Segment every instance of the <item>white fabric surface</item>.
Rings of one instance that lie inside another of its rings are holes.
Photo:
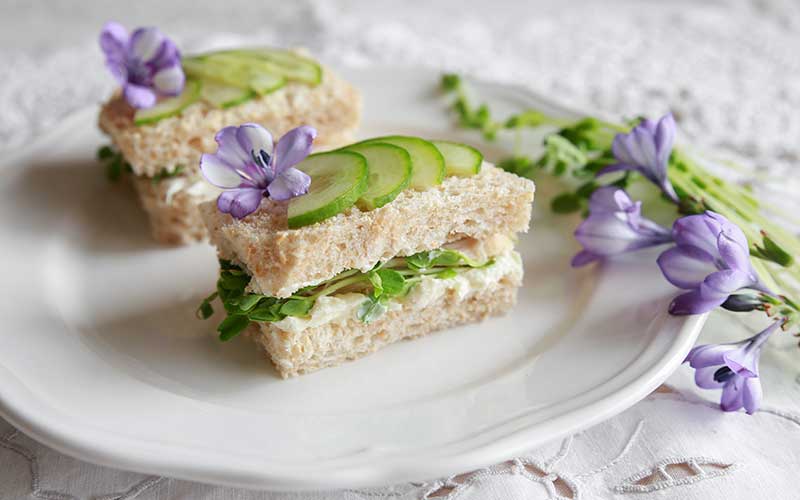
[[[577,107],[620,115],[653,114],[674,109],[685,140],[743,161],[746,169],[725,173],[752,182],[761,196],[772,196],[796,212],[799,181],[794,173],[800,160],[800,121],[795,112],[800,104],[800,4],[792,0],[712,1],[513,2],[509,1],[375,2],[344,0],[321,2],[208,2],[147,0],[127,3],[93,2],[4,2],[0,15],[0,150],[18,147],[76,109],[96,102],[111,91],[112,81],[104,69],[95,38],[103,21],[114,18],[128,25],[157,24],[188,50],[247,41],[306,46],[333,65],[396,62],[423,64],[522,85]],[[93,499],[365,499],[369,498],[528,499],[798,498],[795,476],[800,460],[800,379],[796,340],[785,334],[772,339],[761,360],[766,404],[756,415],[725,414],[714,407],[719,393],[695,390],[688,367],[679,368],[663,389],[619,416],[564,441],[555,442],[509,462],[451,478],[365,490],[288,494],[234,490],[107,469],[77,461],[41,446],[0,421],[0,498]],[[741,338],[766,325],[765,317],[749,316],[750,329],[731,314],[713,313],[700,341],[705,342]]]

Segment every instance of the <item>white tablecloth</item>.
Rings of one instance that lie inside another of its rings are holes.
[[[182,48],[197,49],[241,41],[305,46],[331,64],[417,63],[522,85],[575,106],[625,116],[660,113],[669,108],[677,114],[684,140],[744,161],[746,168],[728,174],[753,182],[759,194],[798,211],[800,135],[800,4],[792,0],[710,1],[513,2],[509,1],[375,2],[348,0],[308,2],[226,0],[213,2],[147,0],[134,2],[4,2],[0,15],[0,150],[19,147],[75,110],[97,102],[113,88],[95,43],[102,22],[114,18],[130,26],[154,23],[176,38]],[[659,391],[615,418],[582,433],[489,468],[456,476],[382,488],[298,494],[241,491],[112,470],[75,460],[37,444],[0,419],[0,497],[60,499],[317,499],[418,498],[477,499],[611,498],[764,499],[800,497],[794,480],[800,459],[800,352],[793,337],[783,335],[772,338],[762,357],[761,374],[765,389],[765,406],[754,416],[721,413],[714,405],[719,393],[696,390],[689,368],[680,368]],[[748,316],[749,328],[731,314],[713,313],[700,340],[704,342],[741,338],[767,323],[760,315]]]

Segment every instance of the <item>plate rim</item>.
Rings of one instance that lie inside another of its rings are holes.
[[[163,443],[147,442],[89,427],[76,428],[54,425],[52,420],[59,421],[60,410],[38,399],[17,376],[0,362],[0,416],[30,437],[62,453],[89,462],[147,474],[155,474],[199,482],[254,489],[272,488],[286,490],[301,490],[387,484],[399,482],[398,477],[414,478],[443,476],[453,471],[476,469],[476,465],[499,462],[550,440],[590,427],[623,411],[650,394],[679,366],[694,343],[708,316],[705,314],[685,317],[663,360],[649,367],[642,375],[648,382],[641,384],[630,384],[592,403],[559,415],[557,435],[544,438],[542,428],[552,425],[549,419],[507,433],[491,443],[474,447],[454,455],[409,460],[386,467],[375,464],[370,468],[326,469],[327,476],[321,475],[312,478],[300,468],[294,465],[257,471],[233,467],[222,468],[217,464],[190,456],[191,449],[180,451]],[[34,139],[26,149],[19,148],[3,151],[7,166],[23,161],[67,131],[72,123],[81,122],[97,112],[97,105],[92,105],[73,112],[49,132]],[[557,101],[517,85],[485,81],[470,77],[470,81],[497,87],[522,99],[543,102],[570,115],[586,115]],[[432,73],[435,69],[417,66],[383,64],[349,68],[345,67],[341,71],[390,71]],[[159,450],[165,447],[172,452],[172,456]],[[36,413],[43,406],[48,412]],[[61,421],[75,420],[68,416]]]

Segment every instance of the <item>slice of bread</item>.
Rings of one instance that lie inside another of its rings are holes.
[[[251,324],[247,334],[263,347],[279,373],[284,378],[308,373],[362,357],[399,340],[415,338],[437,331],[463,324],[478,322],[488,317],[504,314],[515,305],[518,288],[521,284],[521,273],[511,273],[501,277],[491,286],[466,296],[461,295],[453,287],[437,299],[411,311],[405,309],[391,310],[367,325],[354,317],[294,332],[283,330],[270,323]]]
[[[202,202],[216,199],[219,191],[198,175],[181,175],[181,176],[154,182],[150,177],[131,176],[132,182],[137,193],[141,204],[148,216],[154,239],[163,245],[182,245],[208,240],[208,233],[202,220],[198,206]]]
[[[111,139],[116,148],[122,153],[136,175],[153,177],[164,169],[171,170],[180,164],[187,170],[199,170],[200,154],[216,150],[215,134],[223,127],[251,122],[257,123],[268,129],[276,139],[294,127],[304,124],[314,126],[318,132],[315,146],[335,146],[351,142],[361,119],[361,95],[355,88],[328,69],[324,67],[322,82],[315,86],[293,82],[274,92],[227,109],[215,108],[202,101],[192,104],[178,116],[163,119],[151,125],[136,126],[133,122],[133,110],[118,93],[102,106],[99,118],[99,126]]]
[[[480,173],[470,177],[449,177],[440,185],[424,191],[405,190],[391,203],[375,210],[364,212],[355,207],[319,223],[293,230],[287,229],[287,204],[265,199],[257,212],[239,221],[218,211],[215,202],[205,202],[199,208],[221,258],[234,261],[245,267],[253,277],[251,291],[275,297],[287,297],[299,288],[326,280],[346,269],[370,270],[378,261],[439,248],[448,243],[468,237],[484,239],[496,233],[509,234],[528,231],[535,188],[533,182],[484,163]]]

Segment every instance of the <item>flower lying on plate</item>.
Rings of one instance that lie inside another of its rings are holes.
[[[577,268],[602,258],[672,241],[670,231],[641,215],[641,201],[634,202],[623,189],[610,186],[597,189],[592,195],[589,201],[589,215],[580,225],[575,232],[576,238],[585,248],[573,258],[572,265]]]
[[[676,220],[673,226],[673,233],[676,246],[663,252],[657,260],[659,266],[666,279],[675,286],[690,291],[679,296],[671,303],[669,310],[671,314],[697,314],[709,311],[723,304],[733,294],[739,290],[747,288],[767,293],[771,293],[761,282],[750,260],[749,246],[746,237],[740,228],[721,215],[707,210],[705,214],[688,216]]]
[[[181,63],[180,53],[174,43],[156,28],[150,27],[136,29],[131,35],[121,24],[108,21],[101,32],[100,45],[106,57],[106,65],[114,77],[123,88],[123,94],[128,103],[135,108],[149,108],[156,104],[158,96],[175,96],[180,94],[184,86],[185,78]]]
[[[220,211],[241,219],[257,210],[263,198],[267,197],[282,201],[307,193],[311,182],[310,176],[294,167],[310,154],[316,131],[312,126],[301,126],[291,130],[281,138],[273,148],[273,138],[269,131],[257,124],[247,123],[238,127],[228,126],[219,131],[215,138],[219,148],[215,154],[203,154],[200,161],[200,168],[207,181],[226,190],[219,196],[217,204]]]
[[[668,113],[657,121],[644,119],[627,134],[620,133],[615,136],[612,145],[612,151],[617,162],[601,170],[598,175],[621,171],[636,171],[661,188],[664,193],[672,200],[678,202],[678,197],[667,176],[667,170],[669,158],[673,145],[676,132],[676,125],[672,114]]]

